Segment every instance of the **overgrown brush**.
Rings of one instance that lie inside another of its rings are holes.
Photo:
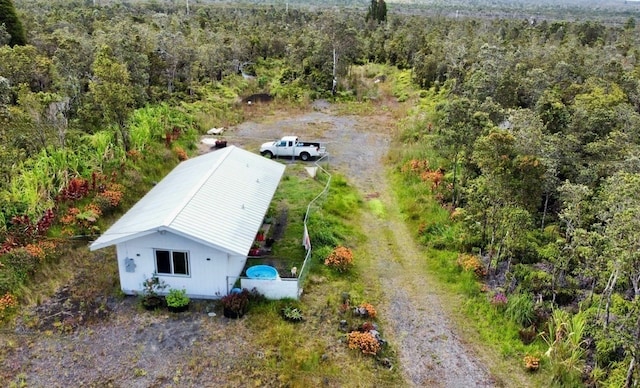
[[[535,315],[535,311],[534,309],[535,305],[533,297],[530,293],[518,293],[514,294],[511,294],[505,310],[505,316],[512,321],[524,327],[527,327],[534,323]]]
[[[582,376],[584,371],[585,361],[585,351],[584,347],[585,343],[583,337],[585,333],[586,321],[585,316],[582,312],[571,315],[563,309],[555,309],[548,323],[548,328],[543,337],[549,347],[545,355],[549,360],[551,366],[553,381],[562,386],[578,386],[582,384]]]

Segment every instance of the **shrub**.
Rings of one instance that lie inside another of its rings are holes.
[[[8,292],[6,292],[0,299],[0,321],[7,316],[12,312],[13,312],[18,305],[18,301],[16,296]]]
[[[185,150],[180,147],[175,147],[174,150],[175,153],[178,158],[179,161],[184,161],[188,159],[188,156]]]
[[[13,267],[8,265],[4,265],[0,261],[0,294],[10,292],[14,290],[24,281],[26,277],[26,273],[17,271]]]
[[[89,182],[83,178],[79,177],[71,179],[67,185],[67,186],[62,189],[58,195],[57,199],[60,201],[76,201],[81,199],[87,196],[89,192]]]
[[[244,289],[240,292],[233,292],[226,295],[221,298],[220,301],[224,309],[237,315],[242,316],[247,311],[249,303],[250,295],[249,291],[246,289]]]
[[[369,303],[361,303],[359,307],[355,308],[354,312],[358,315],[363,317],[367,317],[373,319],[376,317],[377,313],[374,307],[374,306]]]
[[[86,234],[92,234],[99,231],[97,226],[95,225],[98,219],[102,215],[102,211],[97,204],[92,203],[85,206],[82,210],[76,207],[69,208],[66,214],[60,218],[63,224],[74,228],[77,233]]]
[[[153,276],[147,279],[143,283],[143,297],[153,297],[158,296],[159,292],[167,287],[167,285],[164,281],[157,277],[158,276],[153,275]]]
[[[520,325],[526,327],[530,325],[534,322],[535,314],[534,307],[535,307],[532,295],[528,293],[524,293],[522,294],[514,294],[510,297],[505,310],[505,315],[507,318]]]
[[[529,355],[526,355],[523,360],[525,365],[525,368],[529,371],[535,371],[539,369],[540,358],[538,357],[533,356]]]
[[[324,264],[331,268],[336,270],[339,272],[344,272],[350,269],[353,263],[353,255],[352,251],[348,248],[343,246],[338,246],[333,250],[329,256],[325,259]]]
[[[173,307],[180,307],[187,306],[191,300],[187,295],[185,289],[177,290],[179,289],[170,289],[168,293],[165,298],[168,306]]]
[[[472,272],[479,278],[484,278],[487,274],[487,270],[482,262],[478,256],[469,254],[460,254],[457,260],[457,264],[466,272]]]
[[[141,303],[144,308],[148,310],[154,310],[163,306],[164,303],[162,299],[158,294],[159,292],[167,287],[166,283],[155,275],[147,279],[142,283],[143,287],[143,290],[141,299]]]
[[[33,257],[38,259],[38,261],[42,261],[45,259],[46,255],[44,249],[40,246],[36,244],[27,244],[24,248],[27,253]]]
[[[380,351],[381,346],[377,339],[369,332],[365,332],[353,331],[348,334],[348,347],[351,349],[360,349],[364,354],[375,355]]]
[[[39,257],[34,255],[24,247],[23,247],[12,250],[3,256],[3,263],[13,268],[20,279],[23,281],[30,275],[34,274],[38,266],[40,260]]]
[[[119,184],[109,184],[109,186],[103,191],[97,194],[94,200],[96,204],[102,211],[106,211],[117,207],[120,203],[122,199],[123,195],[123,186]]]

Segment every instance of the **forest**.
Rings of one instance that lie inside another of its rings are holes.
[[[336,2],[327,7],[291,2],[198,2],[158,1],[142,2],[4,0],[0,2],[0,254],[0,316],[14,310],[31,277],[56,256],[55,238],[73,239],[97,233],[99,220],[136,195],[136,162],[142,153],[157,153],[158,163],[169,159],[164,146],[174,141],[173,154],[192,152],[197,136],[210,127],[233,125],[243,119],[233,107],[241,96],[266,91],[278,100],[301,105],[318,98],[365,102],[373,96],[349,70],[370,63],[387,66],[398,74],[396,100],[411,106],[401,123],[401,142],[415,150],[389,159],[394,171],[415,194],[404,208],[417,227],[416,238],[427,247],[459,252],[456,265],[484,282],[496,304],[508,299],[504,313],[535,335],[546,330],[555,383],[565,386],[631,387],[640,385],[640,61],[640,30],[632,16],[638,7],[632,2],[611,2],[612,8],[593,9],[590,2],[567,2],[566,15],[552,17],[549,2],[538,2],[521,12],[524,2],[508,2],[494,18],[491,12],[475,17],[474,6],[459,7],[464,17],[451,16],[456,2],[418,2],[405,6],[388,2],[385,16],[371,14],[371,1]],[[445,222],[426,219],[420,215],[429,198],[437,200],[449,217]],[[334,50],[337,56],[337,93],[331,94]],[[71,201],[89,197],[94,200],[76,208]],[[474,298],[484,292],[479,288],[468,291]],[[238,71],[255,78],[251,83]]]

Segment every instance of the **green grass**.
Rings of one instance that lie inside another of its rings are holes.
[[[381,366],[375,358],[350,349],[346,345],[346,333],[340,331],[338,323],[343,319],[348,320],[350,327],[361,323],[360,319],[340,310],[344,293],[348,293],[353,304],[368,302],[375,304],[379,290],[364,281],[359,272],[357,266],[344,273],[335,272],[323,264],[324,259],[336,245],[345,245],[353,247],[358,261],[358,245],[363,239],[359,226],[359,214],[364,208],[364,204],[354,187],[349,184],[344,177],[334,174],[330,190],[311,209],[308,221],[313,248],[311,271],[304,284],[304,293],[301,300],[264,301],[252,306],[247,317],[252,346],[260,350],[260,356],[246,361],[245,368],[252,372],[238,384],[260,384],[297,387],[308,386],[399,386],[402,380],[397,369],[390,370]],[[292,164],[287,167],[286,178],[282,180],[274,199],[274,207],[285,205],[290,210],[285,236],[276,245],[276,256],[300,254],[303,216],[309,201],[321,192],[325,181],[322,176],[314,180],[305,175],[301,165]],[[293,305],[301,310],[304,316],[304,322],[292,323],[284,320],[280,311],[287,305]],[[395,355],[391,349],[384,349],[378,358],[389,358],[395,364]]]

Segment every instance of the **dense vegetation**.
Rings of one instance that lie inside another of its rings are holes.
[[[377,97],[348,70],[355,65],[378,62],[396,68],[397,100],[415,104],[405,122],[402,142],[413,147],[395,159],[406,190],[415,190],[405,210],[417,224],[418,237],[426,246],[460,252],[449,264],[470,270],[485,284],[494,305],[507,304],[504,313],[524,329],[545,334],[554,376],[559,384],[638,385],[640,333],[640,210],[639,189],[640,99],[639,32],[633,17],[612,25],[596,19],[582,21],[428,17],[389,11],[387,18],[366,18],[368,2],[345,10],[199,3],[121,3],[94,7],[94,2],[20,2],[17,13],[27,34],[24,46],[13,27],[0,29],[0,175],[0,232],[3,239],[0,312],[14,308],[23,286],[43,262],[55,256],[55,242],[98,232],[102,216],[161,174],[139,171],[142,156],[167,169],[186,154],[200,131],[242,120],[234,105],[242,95],[263,91],[296,104],[331,95],[334,50],[338,59],[336,98],[365,100]],[[427,188],[447,211],[440,219],[426,218]],[[470,296],[487,299],[478,285],[466,289]]]

